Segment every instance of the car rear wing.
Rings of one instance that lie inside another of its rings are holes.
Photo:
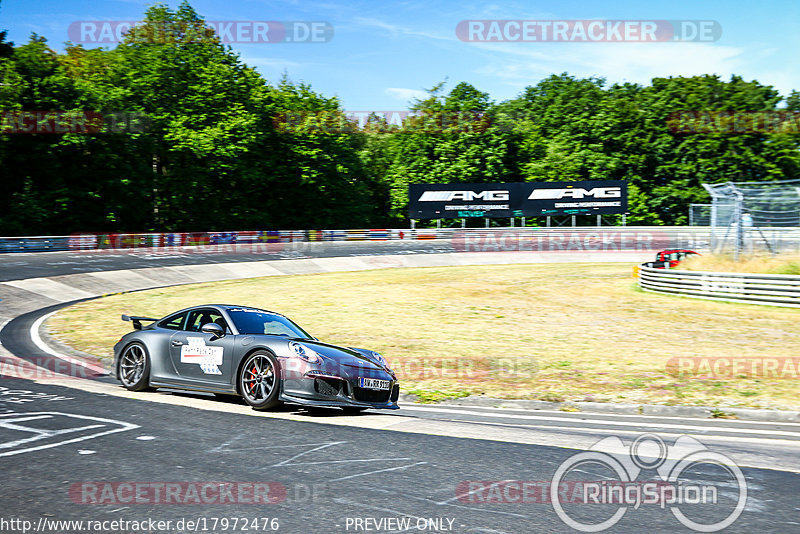
[[[142,321],[154,322],[159,319],[155,318],[136,316],[129,316],[123,313],[120,318],[124,321],[132,321],[134,329],[138,330],[142,330]]]

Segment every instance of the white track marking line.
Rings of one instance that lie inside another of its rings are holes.
[[[49,414],[45,414],[41,415],[23,417],[19,417],[8,423],[4,421],[0,422],[0,426],[6,426],[13,425],[13,423],[29,421],[33,420],[50,419],[53,417]]]
[[[431,409],[415,407],[410,410],[429,411],[444,413],[478,416],[537,421],[545,421],[564,422],[631,427],[664,428],[668,428],[685,431],[690,430],[708,432],[739,433],[764,435],[765,430],[729,427],[716,427],[684,425],[665,423],[630,422],[615,421],[611,420],[590,418],[586,420],[577,420],[573,418],[561,417],[511,414],[500,414],[494,415],[481,412],[459,410]],[[766,432],[772,435],[800,437],[800,429],[796,432],[772,430]]]
[[[39,330],[43,322],[60,310],[56,310],[37,319],[32,325],[30,331],[30,336],[32,341],[41,351],[73,364],[81,366],[103,375],[108,373],[102,366],[76,359],[58,352],[49,347],[41,338],[39,334]]]
[[[447,409],[465,413],[470,410],[479,410],[494,411],[498,412],[503,411],[509,411],[518,412],[526,414],[536,413],[545,415],[550,414],[557,416],[563,416],[564,412],[553,410],[536,410],[517,408],[494,407],[455,405],[443,405],[442,407],[413,405],[404,404],[397,415],[402,415],[403,410],[439,411]],[[620,414],[586,411],[588,412],[571,412],[575,414],[574,420],[578,421],[584,418],[589,418],[600,415],[618,418],[647,418],[664,420],[685,421],[720,422],[722,419],[703,419],[695,417],[683,417],[665,416],[650,414]],[[788,421],[753,421],[744,419],[742,420],[728,420],[755,425],[792,425],[797,426],[800,430],[800,423]],[[462,411],[456,408],[464,408]],[[493,414],[498,416],[503,414]]]
[[[35,441],[65,434],[88,430],[98,428],[103,428],[105,425],[98,424],[59,430],[54,431],[50,430],[43,430],[30,427],[21,426],[10,424],[4,424],[0,423],[0,427],[35,434],[27,438],[23,438],[13,441],[0,444],[0,448],[10,448]]]
[[[12,418],[19,415],[26,416],[63,416],[69,418],[74,418],[110,424],[119,425],[119,428],[113,428],[107,431],[48,444],[0,453],[0,457],[4,456],[8,456],[46,449],[96,438],[102,436],[134,429],[140,427],[137,425],[117,420],[57,412],[32,412],[27,413],[1,414],[0,418]],[[15,421],[13,419],[10,422],[12,425]],[[48,431],[49,434],[54,431]]]

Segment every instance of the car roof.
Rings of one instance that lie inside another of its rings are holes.
[[[225,304],[204,304],[190,307],[185,310],[190,310],[199,308],[212,307],[223,309],[227,311],[239,309],[243,309],[261,311],[277,315],[283,315],[283,314],[269,310],[252,306],[237,305]]]

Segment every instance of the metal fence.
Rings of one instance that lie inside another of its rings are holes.
[[[641,266],[638,270],[639,286],[644,290],[704,299],[788,307],[800,307],[800,276],[745,273],[734,273],[689,271],[673,269],[659,269]]]
[[[773,253],[785,251],[784,245],[789,244],[789,248],[797,248],[796,241],[800,235],[800,179],[787,181],[757,182],[731,182],[703,185],[712,197],[712,206],[710,214],[711,238],[711,249],[716,253],[732,252],[737,259],[743,254],[763,251]]]
[[[710,226],[711,224],[712,204],[690,204],[689,217],[689,226]]]

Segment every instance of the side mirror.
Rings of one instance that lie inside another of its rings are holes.
[[[206,324],[202,325],[201,330],[204,333],[212,335],[214,339],[221,338],[225,336],[225,332],[222,326],[216,323],[211,322]]]

